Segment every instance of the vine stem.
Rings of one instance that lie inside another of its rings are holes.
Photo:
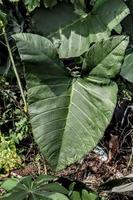
[[[13,57],[10,46],[8,40],[7,35],[5,29],[6,28],[3,28],[3,32],[4,36],[8,51],[12,66],[14,73],[16,77],[17,81],[20,91],[23,101],[24,105],[24,110],[27,114],[28,110],[28,109],[24,93],[20,79],[20,78],[17,71]]]

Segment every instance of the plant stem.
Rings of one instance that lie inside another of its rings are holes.
[[[5,29],[6,28],[3,28],[3,32],[4,36],[8,51],[12,66],[14,73],[16,77],[17,81],[20,91],[23,101],[24,105],[24,110],[27,114],[28,110],[27,105],[24,93],[20,79],[17,71],[13,57],[10,46],[8,41],[7,36]]]

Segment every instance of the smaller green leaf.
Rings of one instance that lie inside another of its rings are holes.
[[[18,179],[14,178],[10,178],[6,180],[2,183],[0,187],[6,190],[7,191],[9,191],[13,189],[18,183]]]
[[[70,200],[82,200],[80,194],[80,192],[76,191],[74,191],[70,197]]]
[[[26,198],[27,194],[27,192],[25,186],[19,183],[20,184],[16,184],[18,185],[14,188],[13,188],[12,192],[11,192],[8,194],[3,196],[3,200],[16,200],[14,199],[19,200],[24,200]]]
[[[83,190],[75,191],[73,192],[70,198],[72,200],[101,200],[103,199],[99,197],[95,192],[91,191],[87,191],[86,189],[81,189]]]
[[[33,200],[68,200],[68,199],[64,194],[53,192],[39,191],[34,191],[36,192],[32,193]]]
[[[117,75],[120,70],[122,61],[124,57],[125,51],[127,47],[128,43],[128,37],[122,36],[118,36],[105,40],[103,40],[93,45],[86,54],[86,58],[85,58],[82,71],[83,71],[83,74],[88,74],[90,71],[90,75],[96,76],[98,77],[113,78]]]
[[[127,55],[126,56],[124,60],[124,63],[123,63],[120,75],[127,80],[132,83],[133,83],[133,52]]]
[[[46,175],[41,175],[39,176],[38,176],[35,182],[37,184],[41,184],[45,182],[52,181],[53,181],[55,177],[54,176]]]
[[[20,180],[21,185],[25,185],[27,189],[31,188],[32,182],[32,177],[30,176],[25,176],[27,177],[22,177],[21,182]]]
[[[63,74],[61,75],[66,74],[62,63],[59,59],[57,52],[51,41],[46,38],[35,34],[25,33],[20,33],[12,36],[16,41],[17,46],[22,60],[23,61],[27,63],[36,63],[34,64],[39,63],[37,64],[44,63],[45,61],[45,59],[47,59],[47,63],[46,63],[53,72],[53,74],[58,72],[59,75],[59,73]],[[55,73],[54,66],[56,70],[56,72]],[[39,74],[39,71],[38,72]]]
[[[42,186],[42,184],[39,189],[40,190],[44,190],[50,192],[55,192],[64,194],[68,194],[69,191],[61,185],[57,183],[48,183],[50,184],[46,184]]]
[[[96,193],[87,191],[88,190],[83,189],[82,192],[82,200],[97,200],[98,197]]]
[[[51,193],[49,196],[50,199],[53,200],[69,200],[65,195],[58,193]],[[78,200],[78,199],[77,198],[77,200]]]

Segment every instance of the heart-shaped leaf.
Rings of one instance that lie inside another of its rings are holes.
[[[76,79],[69,76],[62,64],[57,57],[56,51],[49,40],[40,36],[32,34],[16,34],[14,37],[22,60],[26,63],[28,95],[29,109],[32,127],[35,139],[41,150],[43,152],[52,168],[56,170],[60,170],[64,168],[68,165],[80,159],[94,147],[102,136],[111,119],[116,104],[117,96],[117,85],[112,81],[110,79],[87,75],[86,77]],[[127,45],[127,40],[125,37],[125,41],[119,54],[123,56],[124,49]],[[116,59],[116,68],[117,66],[117,61],[119,64],[119,59]]]

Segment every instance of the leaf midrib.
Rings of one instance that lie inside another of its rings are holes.
[[[66,119],[66,124],[65,122],[64,130],[62,135],[61,144],[59,152],[58,161],[57,159],[56,170],[60,164],[60,155],[62,151],[63,141],[63,139],[67,125],[67,123],[71,110],[70,109],[72,101],[73,94],[74,88],[73,90],[74,84],[74,83],[76,79],[73,79],[71,83],[71,91],[69,96],[70,96],[69,106],[68,107],[68,111]]]

